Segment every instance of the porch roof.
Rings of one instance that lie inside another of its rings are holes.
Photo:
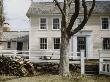
[[[27,31],[10,31],[8,32],[3,32],[3,36],[2,41],[23,41],[27,39],[29,39],[29,32]]]

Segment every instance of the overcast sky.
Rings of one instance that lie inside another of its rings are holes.
[[[26,17],[26,13],[30,5],[31,1],[29,0],[4,0],[4,12],[6,20],[6,22],[7,22],[12,26],[12,30],[25,30],[29,27],[28,18]]]
[[[8,22],[11,26],[12,28],[10,29],[15,30],[28,30],[29,26],[29,22],[27,16],[26,18],[26,13],[31,3],[31,0],[4,0],[4,15],[5,13],[6,22]],[[54,1],[52,0],[32,0],[35,1],[41,1],[39,2],[46,1]],[[61,1],[63,0],[59,0]]]

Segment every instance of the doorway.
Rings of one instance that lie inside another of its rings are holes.
[[[23,42],[17,42],[17,50],[18,50],[22,51],[23,47]]]
[[[86,56],[86,37],[77,37],[77,52],[80,52],[80,50],[85,50],[85,58]],[[80,56],[80,53],[77,53],[77,56]]]

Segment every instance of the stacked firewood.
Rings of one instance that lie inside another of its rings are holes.
[[[0,56],[0,74],[5,74],[19,76],[26,76],[35,75],[36,72],[35,71],[34,67],[32,63],[24,59],[19,56],[13,57],[15,58],[12,57]]]

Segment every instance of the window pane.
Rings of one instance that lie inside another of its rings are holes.
[[[109,23],[108,18],[102,18],[102,29],[108,29],[109,25]]]
[[[41,18],[41,23],[46,23],[46,18]]]
[[[59,18],[54,18],[53,21],[53,29],[59,29]]]
[[[105,64],[103,64],[103,71],[105,71]]]
[[[60,49],[60,38],[54,38],[54,49]]]
[[[47,38],[40,38],[40,49],[47,49]]]
[[[40,29],[46,29],[46,18],[41,18],[40,21]]]
[[[53,29],[59,29],[59,24],[53,24]]]
[[[55,23],[59,23],[59,19],[58,18],[54,18],[53,21]]]
[[[7,44],[7,48],[11,48],[11,42],[8,42]]]
[[[107,64],[107,72],[110,72],[110,64]]]
[[[110,38],[103,38],[103,49],[110,49]]]

